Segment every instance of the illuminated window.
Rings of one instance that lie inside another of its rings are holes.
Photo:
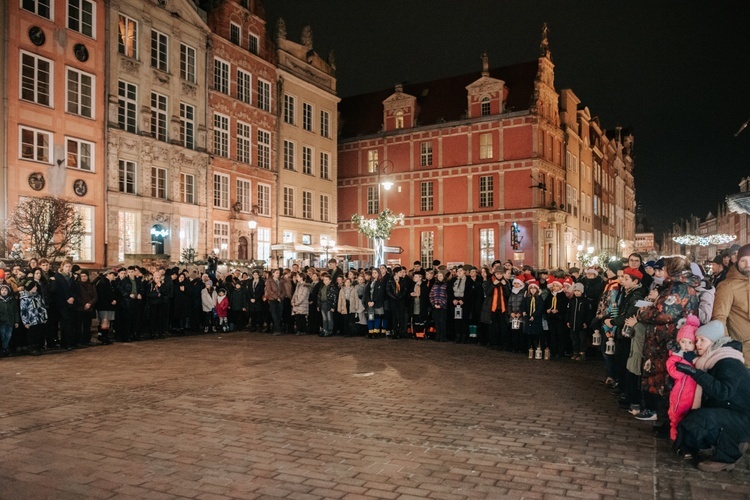
[[[490,115],[490,101],[489,97],[484,97],[481,101],[481,116],[486,116]]]
[[[241,122],[237,122],[237,134],[236,138],[237,146],[237,160],[244,163],[251,163],[251,126]]]
[[[420,259],[423,268],[430,268],[434,259],[434,231],[424,231],[420,233]]]
[[[483,208],[493,207],[494,203],[494,180],[492,176],[480,176],[479,181],[479,206]]]
[[[422,142],[420,146],[421,150],[420,159],[420,165],[424,167],[425,166],[432,166],[433,154],[432,142],[428,141],[426,142]]]
[[[493,138],[491,133],[485,133],[480,135],[480,148],[479,153],[480,159],[493,159]]]
[[[431,180],[427,182],[421,182],[421,201],[420,203],[421,211],[432,211],[434,207],[434,195],[433,197],[434,184]]]
[[[66,167],[87,171],[94,171],[94,166],[93,162],[94,158],[94,149],[95,145],[91,142],[73,138],[66,138]]]
[[[21,141],[20,148],[20,159],[35,161],[46,163],[51,163],[50,148],[53,143],[53,137],[51,133],[35,129],[24,127],[20,127],[20,137]]]
[[[128,57],[136,59],[138,55],[137,51],[138,35],[138,22],[122,14],[119,14],[118,27],[118,52]]]
[[[490,228],[483,229],[480,229],[480,264],[489,266],[495,259],[494,246],[494,229]]]

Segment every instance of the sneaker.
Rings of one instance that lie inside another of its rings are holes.
[[[635,416],[641,413],[641,406],[638,404],[631,404],[629,408],[628,412],[634,416]]]
[[[713,472],[730,471],[735,468],[735,463],[731,463],[719,462],[710,460],[706,460],[698,463],[698,469],[702,471],[709,472]]]
[[[644,409],[639,413],[635,416],[636,419],[642,421],[656,421],[657,419],[657,414],[654,412],[648,409]]]

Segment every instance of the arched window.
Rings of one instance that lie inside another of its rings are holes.
[[[490,98],[488,97],[484,97],[481,101],[481,116],[489,116],[490,114]]]
[[[241,236],[238,241],[238,246],[237,255],[239,260],[248,260],[248,242],[246,237]]]

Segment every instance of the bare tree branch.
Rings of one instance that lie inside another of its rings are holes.
[[[57,260],[79,250],[84,234],[84,226],[82,218],[77,212],[74,205],[63,199],[52,197],[43,197],[39,198],[26,198],[22,199],[15,211],[10,215],[7,225],[9,238],[19,241],[37,257],[49,259],[53,261]]]

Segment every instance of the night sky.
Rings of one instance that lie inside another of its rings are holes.
[[[606,129],[631,126],[635,137],[634,153],[637,200],[657,232],[668,228],[671,222],[693,214],[704,217],[722,202],[726,194],[737,192],[741,176],[750,176],[750,126],[735,139],[734,134],[750,115],[750,2],[602,1],[444,0],[265,0],[269,27],[275,35],[276,18],[284,17],[289,39],[299,41],[303,26],[313,26],[314,49],[325,58],[331,48],[335,51],[339,96],[344,97],[391,87],[399,81],[419,82],[481,70],[480,54],[487,48],[491,68],[538,58],[541,23],[548,22],[550,46],[556,69],[556,89],[571,88]]]

